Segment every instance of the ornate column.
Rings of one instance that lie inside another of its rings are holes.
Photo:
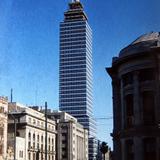
[[[142,138],[140,137],[134,137],[134,148],[135,160],[143,160],[143,145]]]
[[[125,139],[121,139],[121,148],[122,156],[122,160],[127,160],[126,157],[126,152]]]
[[[112,83],[113,99],[113,113],[114,119],[113,117],[114,123],[114,129],[115,131],[119,131],[121,128],[121,120],[120,122],[121,116],[121,104],[120,91],[121,87],[120,89],[120,81],[117,76],[113,76],[112,79]]]
[[[122,153],[121,152],[121,144],[119,135],[121,128],[121,104],[120,89],[121,89],[120,85],[120,81],[117,75],[117,74],[113,75],[112,76],[112,84],[113,100],[113,114],[114,118],[113,116],[114,125],[113,136],[114,150],[114,154],[115,154],[117,159],[115,160],[121,160],[121,158],[120,158]]]
[[[121,77],[120,89],[121,101],[121,129],[125,129],[125,112],[124,99],[123,85],[123,81]]]

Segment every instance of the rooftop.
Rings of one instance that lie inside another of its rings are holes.
[[[128,46],[121,50],[119,56],[120,57],[127,56],[133,54],[142,52],[147,51],[149,51],[154,48],[159,48],[160,46],[160,32],[152,32],[145,34],[139,37]]]
[[[145,34],[139,37],[133,42],[132,41],[131,45],[136,44],[142,42],[153,41],[157,40],[155,41],[160,41],[160,32],[151,32],[146,34]]]

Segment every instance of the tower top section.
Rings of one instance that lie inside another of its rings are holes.
[[[70,2],[69,5],[69,9],[64,13],[65,19],[64,17],[64,21],[78,21],[87,20],[87,17],[84,11],[83,6],[80,1],[81,0],[72,0],[71,4]]]
[[[80,0],[72,0],[72,4],[74,2],[80,2]]]

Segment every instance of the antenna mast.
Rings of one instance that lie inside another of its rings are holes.
[[[13,89],[11,87],[11,95],[10,100],[12,104],[13,101]]]

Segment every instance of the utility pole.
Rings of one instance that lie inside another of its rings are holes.
[[[45,160],[47,160],[47,102],[45,102]]]
[[[11,116],[14,121],[14,160],[16,160],[16,137],[17,127],[16,120],[15,116],[11,113],[9,114],[7,114]]]
[[[14,160],[16,160],[16,133],[17,127],[16,122],[16,118],[14,116]]]

